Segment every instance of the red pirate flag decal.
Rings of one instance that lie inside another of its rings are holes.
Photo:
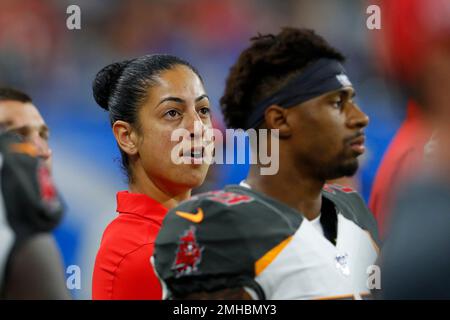
[[[57,192],[52,179],[49,168],[45,164],[43,161],[40,161],[37,171],[37,178],[40,190],[40,195],[42,202],[48,207],[46,208],[52,210],[57,210],[60,208],[61,204],[58,199]]]
[[[200,248],[197,242],[195,234],[196,230],[194,226],[191,226],[180,238],[175,261],[171,269],[174,270],[177,278],[185,275],[189,275],[197,271],[197,267],[201,260],[203,248]]]

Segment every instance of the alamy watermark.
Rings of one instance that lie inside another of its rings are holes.
[[[67,267],[66,272],[67,277],[66,281],[66,285],[67,289],[72,290],[80,290],[81,288],[81,268],[77,265],[71,265]]]
[[[377,5],[369,5],[366,10],[366,13],[369,14],[369,15],[366,21],[366,27],[370,30],[380,30],[381,28],[381,10],[379,6]]]
[[[377,265],[371,265],[367,268],[366,273],[368,276],[366,284],[368,289],[371,290],[380,290],[381,288],[381,271],[379,266]]]
[[[175,129],[172,133],[171,137],[171,141],[178,142],[171,151],[171,159],[173,163],[178,164],[245,164],[248,155],[250,164],[260,164],[260,171],[261,175],[275,175],[279,169],[279,133],[278,129],[271,130],[265,129],[249,129],[245,131],[241,129],[225,129],[225,137],[220,130],[213,128],[205,128],[204,124],[200,121],[195,121],[193,133],[186,129],[182,128]]]
[[[72,4],[66,8],[66,14],[68,14],[66,21],[66,25],[67,29],[72,30],[81,30],[81,10],[80,6]],[[370,30],[381,30],[381,8],[377,5],[369,5],[366,9],[366,14],[370,15],[366,18],[366,27]]]
[[[66,25],[67,29],[72,30],[81,30],[81,8],[77,5],[69,5],[66,10],[66,13],[69,15],[66,20]]]

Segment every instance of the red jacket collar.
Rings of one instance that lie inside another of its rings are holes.
[[[165,216],[168,211],[169,210],[160,203],[155,200],[144,194],[131,193],[127,191],[121,191],[117,193],[117,207],[116,212],[121,213],[135,214],[145,218],[155,220],[161,224]]]

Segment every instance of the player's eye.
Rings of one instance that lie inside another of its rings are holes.
[[[174,120],[179,118],[180,116],[181,118],[181,114],[178,110],[174,109],[170,109],[164,114],[164,118],[171,120]]]
[[[337,100],[334,100],[332,103],[333,107],[337,108],[338,109],[342,109],[343,105],[344,105],[344,101],[341,99]]]

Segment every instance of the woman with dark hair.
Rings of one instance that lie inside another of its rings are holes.
[[[190,197],[191,189],[202,184],[207,173],[208,167],[207,161],[202,161],[206,146],[202,137],[205,130],[211,126],[209,100],[206,94],[201,76],[190,64],[176,57],[168,55],[147,55],[138,58],[108,65],[98,73],[93,84],[94,97],[99,106],[109,111],[111,126],[122,157],[122,165],[127,175],[129,183],[129,191],[117,192],[117,211],[119,215],[109,224],[104,233],[94,266],[92,295],[94,299],[160,299],[162,295],[160,284],[155,275],[150,261],[153,251],[154,242],[166,212],[182,201]],[[181,142],[183,146],[179,154],[172,151],[180,145],[180,141],[172,141],[172,134],[177,128],[185,132]],[[185,161],[181,165],[172,159],[175,153]]]

